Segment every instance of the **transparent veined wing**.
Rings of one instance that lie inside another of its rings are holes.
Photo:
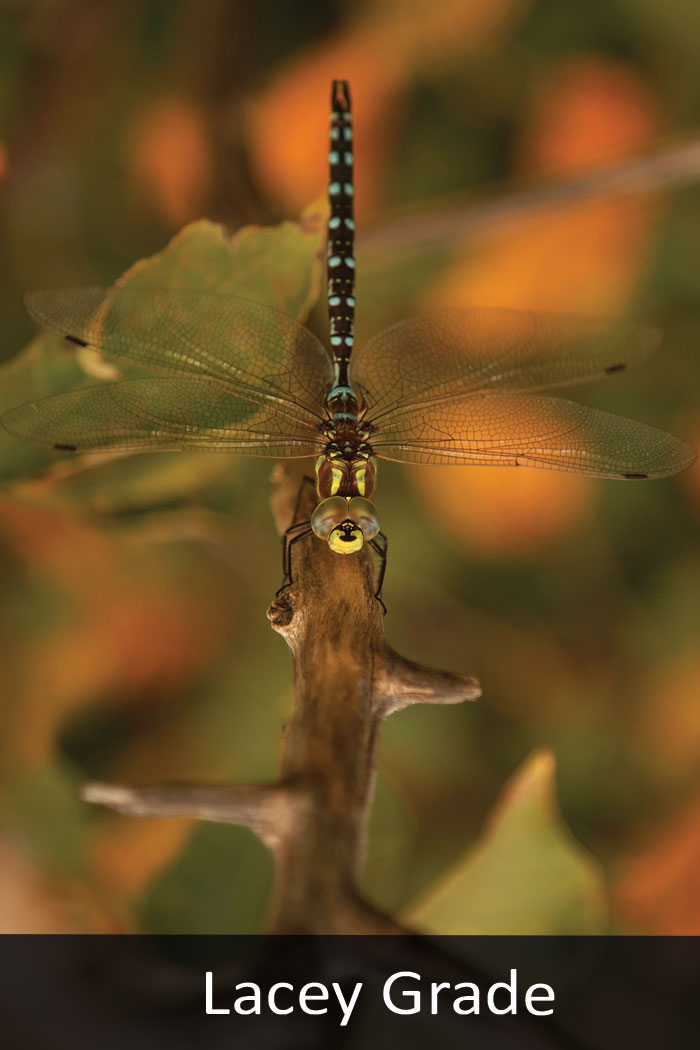
[[[30,442],[63,450],[81,452],[100,450],[166,450],[193,448],[275,457],[292,457],[318,454],[325,443],[322,435],[283,417],[271,403],[258,404],[236,396],[210,380],[162,377],[129,380],[92,386],[26,403],[5,413],[1,422],[10,433]]]
[[[445,310],[409,318],[382,331],[357,351],[350,368],[353,381],[360,388],[370,419],[377,421],[393,410],[429,400],[441,401],[489,391],[519,391],[545,389],[578,382],[623,370],[629,364],[643,359],[660,343],[660,333],[654,328],[617,321],[515,310],[485,309]]]
[[[694,450],[673,436],[644,424],[559,398],[516,393],[478,395],[394,411],[369,435],[372,446],[379,457],[406,462],[472,465],[504,465],[538,467],[588,475],[631,479],[661,477],[673,474],[691,465],[695,458]]]
[[[118,288],[93,288],[63,289],[27,293],[24,301],[29,312],[41,325],[58,331],[72,341],[98,348],[121,360],[176,375],[213,378],[234,393],[249,399],[278,405],[279,411],[288,417],[304,419],[314,427],[323,416],[324,398],[333,378],[330,357],[320,341],[305,326],[268,307],[242,299],[186,289]]]

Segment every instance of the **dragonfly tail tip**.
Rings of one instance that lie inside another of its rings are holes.
[[[349,112],[351,108],[349,82],[346,80],[335,79],[332,81],[331,104],[332,110]]]

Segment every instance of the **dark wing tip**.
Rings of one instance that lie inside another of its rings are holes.
[[[88,343],[82,339],[78,337],[66,334],[64,337],[66,340],[77,345],[81,347],[88,347]]]
[[[692,466],[697,457],[695,448],[670,435],[659,431],[664,441],[664,447],[658,449],[659,457],[648,472],[628,472],[619,475],[626,480],[639,480],[667,478],[678,474]]]
[[[663,331],[654,325],[643,323],[628,325],[630,342],[629,359],[614,363],[604,368],[604,374],[615,374],[626,370],[630,364],[644,360],[659,348],[663,340]],[[624,356],[625,351],[621,352]]]
[[[69,451],[73,452],[77,451],[77,446],[69,444],[56,443],[52,446],[54,450],[63,451]]]

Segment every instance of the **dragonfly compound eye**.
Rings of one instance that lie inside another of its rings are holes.
[[[375,538],[378,533],[380,528],[378,515],[373,503],[369,500],[363,497],[354,497],[350,499],[347,510],[347,517],[359,526],[363,534],[365,541],[369,541]]]
[[[353,522],[347,520],[333,529],[328,537],[328,543],[331,550],[336,553],[343,554],[350,554],[358,552],[363,547],[364,541],[363,531],[360,526]]]
[[[311,527],[315,535],[321,539],[328,540],[331,532],[348,519],[348,500],[340,496],[332,496],[319,503],[312,514],[310,519]]]

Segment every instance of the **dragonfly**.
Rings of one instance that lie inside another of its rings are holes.
[[[304,325],[257,302],[186,289],[160,288],[73,289],[33,292],[24,299],[32,317],[79,347],[90,347],[158,374],[87,387],[24,404],[5,413],[1,422],[14,436],[64,452],[176,450],[191,448],[277,458],[315,457],[316,506],[309,520],[291,524],[284,542],[285,584],[291,583],[291,549],[296,542],[313,533],[339,555],[351,555],[368,545],[380,556],[378,598],[386,564],[386,543],[374,502],[378,459],[424,464],[531,467],[628,480],[659,478],[680,472],[694,462],[695,451],[675,437],[647,425],[542,392],[621,371],[647,356],[659,340],[655,329],[619,321],[500,309],[443,310],[407,318],[378,333],[355,351],[354,156],[350,89],[346,80],[334,80],[331,93],[327,251],[327,282],[330,350]]]

